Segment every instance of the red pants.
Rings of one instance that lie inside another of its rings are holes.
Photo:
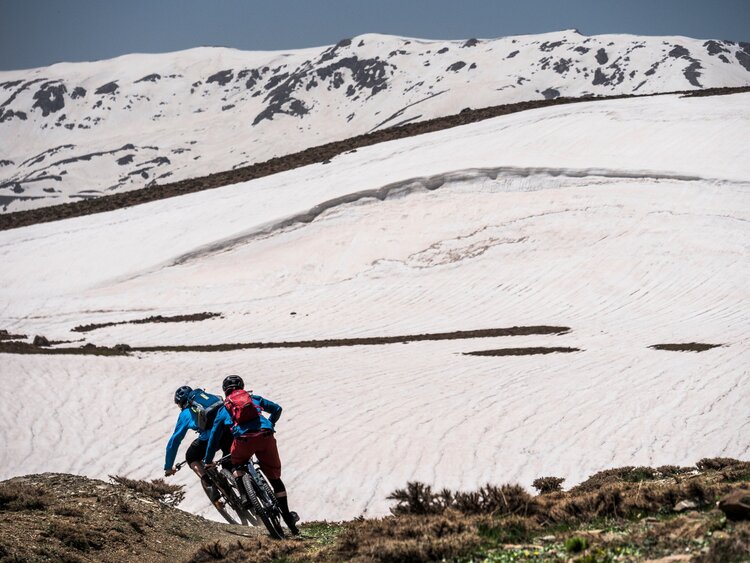
[[[281,465],[274,433],[269,431],[249,433],[235,438],[230,451],[232,464],[237,465],[241,465],[247,463],[254,454],[257,458],[261,468],[265,475],[270,479],[279,479],[281,476]]]

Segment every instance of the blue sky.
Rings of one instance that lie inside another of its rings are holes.
[[[487,38],[574,28],[587,35],[606,33],[627,33],[647,35],[685,35],[693,37],[750,41],[750,0],[330,0],[0,0],[0,71],[49,65],[55,62],[104,59],[132,52],[166,52],[204,45],[218,45],[250,50],[288,49],[332,44],[342,38],[370,32],[439,39]]]

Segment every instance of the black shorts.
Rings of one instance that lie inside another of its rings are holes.
[[[197,439],[191,443],[186,452],[185,459],[189,466],[190,465],[195,462],[201,462],[205,457],[208,441]],[[230,453],[233,438],[231,432],[225,430],[220,441],[220,448],[224,456]],[[226,469],[231,469],[231,464],[228,459],[223,465]]]

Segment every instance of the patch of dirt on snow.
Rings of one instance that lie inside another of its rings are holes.
[[[142,319],[138,319],[127,321],[122,321],[103,323],[96,323],[84,325],[78,325],[71,330],[77,332],[87,332],[106,327],[127,324],[165,323],[186,322],[195,322],[217,317],[221,317],[221,313],[207,312],[184,315],[168,316],[157,315]]]
[[[651,348],[656,350],[673,351],[683,351],[702,352],[714,348],[722,346],[722,344],[714,344],[691,342],[689,343],[673,343],[657,344],[649,346]]]
[[[517,326],[508,328],[487,329],[406,335],[375,337],[345,338],[301,341],[265,342],[234,343],[207,345],[134,347],[134,351],[163,352],[203,351],[201,352],[228,351],[241,349],[278,348],[319,348],[366,345],[380,345],[421,341],[453,340],[510,336],[540,335],[553,334],[563,334],[570,331],[570,327],[546,326]]]
[[[479,356],[514,356],[535,355],[539,355],[555,353],[568,353],[582,351],[578,348],[564,347],[525,347],[523,348],[508,348],[488,350],[467,352],[463,353],[463,355]]]

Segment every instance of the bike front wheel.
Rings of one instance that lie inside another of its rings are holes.
[[[261,489],[247,472],[242,478],[243,484],[248,495],[255,514],[261,520],[271,536],[276,539],[283,539],[285,536],[281,523],[281,516],[280,511],[273,497],[270,497],[266,491]]]
[[[218,472],[209,476],[212,482],[222,496],[216,500],[211,500],[209,492],[204,489],[212,504],[223,518],[230,524],[241,525],[257,522],[247,510],[243,508],[240,498],[231,481],[226,475]]]

